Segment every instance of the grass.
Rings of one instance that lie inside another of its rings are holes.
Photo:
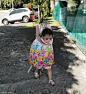
[[[17,26],[14,28],[32,28],[36,26],[37,24],[38,26],[38,22],[33,22],[26,25],[22,26]]]
[[[47,17],[44,19],[44,23],[50,24],[52,26],[61,26],[61,24],[55,20],[54,19],[52,16],[51,17]],[[32,28],[39,24],[38,20],[36,18],[35,22],[33,22],[23,26],[18,26],[14,28]]]
[[[44,19],[44,23],[50,24],[52,26],[61,26],[61,24],[55,20],[54,19],[53,17],[47,17]]]

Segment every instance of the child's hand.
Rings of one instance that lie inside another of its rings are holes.
[[[46,44],[49,46],[52,44],[48,43]]]

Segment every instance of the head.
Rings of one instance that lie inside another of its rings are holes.
[[[52,40],[53,36],[52,30],[48,28],[45,28],[42,32],[41,36],[46,43],[48,43]]]

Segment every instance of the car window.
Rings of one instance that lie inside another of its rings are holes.
[[[18,9],[13,11],[9,14],[11,15],[24,12],[29,11],[26,9]]]
[[[23,9],[24,13],[25,12],[29,10]]]
[[[15,10],[11,12],[10,15],[12,15],[16,13],[16,10]]]
[[[20,9],[16,11],[16,13],[20,13],[24,11],[21,9]]]
[[[18,13],[29,11],[25,9],[20,9],[15,12]]]

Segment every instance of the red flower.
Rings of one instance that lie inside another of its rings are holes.
[[[43,61],[39,61],[39,66],[43,66],[44,62]]]
[[[30,59],[34,58],[33,57],[33,55],[30,55]]]

